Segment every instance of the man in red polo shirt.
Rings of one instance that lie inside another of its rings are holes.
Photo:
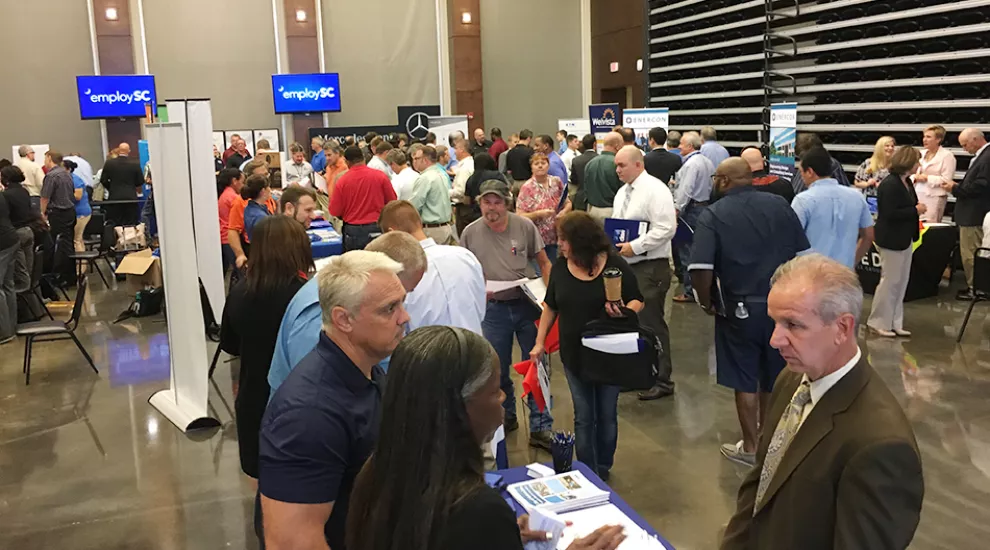
[[[352,146],[344,150],[344,157],[349,169],[338,179],[329,203],[329,213],[343,221],[343,242],[345,251],[363,249],[380,231],[377,225],[380,213],[386,203],[398,199],[387,175],[365,165],[364,156],[360,148]]]

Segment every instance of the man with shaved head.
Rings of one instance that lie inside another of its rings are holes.
[[[108,199],[112,201],[136,201],[132,203],[115,204],[106,206],[105,211],[107,218],[118,226],[132,226],[137,225],[139,218],[139,210],[137,202],[137,191],[144,185],[144,178],[139,163],[129,158],[131,150],[129,144],[125,142],[117,146],[118,156],[106,160],[101,175],[100,182],[109,193]]]
[[[790,203],[794,197],[794,192],[792,186],[785,181],[781,180],[779,176],[770,174],[765,169],[765,160],[760,149],[756,147],[747,147],[740,155],[743,160],[746,161],[753,175],[752,184],[759,190],[775,194],[782,197]]]
[[[611,132],[604,137],[602,153],[589,161],[585,168],[583,187],[587,201],[589,214],[602,224],[605,218],[612,217],[613,202],[617,192],[622,186],[622,182],[616,174],[615,155],[623,145],[623,138],[619,133]]]
[[[672,367],[669,329],[664,319],[664,302],[671,283],[670,259],[671,255],[671,242],[676,229],[676,217],[672,195],[667,185],[645,171],[643,152],[634,146],[629,145],[621,148],[614,158],[616,176],[625,184],[615,193],[611,217],[628,220],[646,221],[649,225],[647,231],[631,241],[620,243],[619,253],[631,267],[636,276],[638,287],[644,298],[645,307],[639,315],[640,320],[659,337],[663,350],[658,375],[653,387],[639,395],[640,400],[653,400],[673,394],[674,384],[671,380]]]
[[[774,382],[785,364],[779,352],[769,345],[774,324],[768,315],[767,306],[770,279],[776,269],[799,254],[810,251],[810,245],[797,216],[786,201],[772,194],[758,192],[752,183],[753,174],[747,161],[741,158],[729,158],[719,165],[713,178],[720,199],[701,213],[695,225],[694,241],[690,258],[685,258],[702,310],[715,317],[715,338],[717,383],[734,390],[736,407],[742,433],[741,441],[723,444],[719,450],[728,459],[747,466],[754,465],[761,424]],[[713,281],[718,278],[719,297],[712,296]]]
[[[958,139],[960,144],[967,153],[974,155],[963,181],[957,184],[950,180],[943,182],[942,187],[952,193],[957,198],[953,218],[960,230],[960,253],[967,281],[967,288],[958,293],[957,300],[972,300],[974,254],[984,238],[982,226],[984,219],[990,210],[990,153],[986,153],[988,143],[982,131],[975,128],[967,128],[961,132]]]

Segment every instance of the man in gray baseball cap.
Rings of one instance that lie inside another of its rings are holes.
[[[480,261],[487,282],[514,281],[524,277],[533,278],[535,274],[533,267],[534,262],[539,266],[544,282],[548,283],[551,265],[544,249],[544,243],[535,225],[528,219],[508,211],[508,205],[513,198],[506,181],[491,179],[480,184],[478,199],[482,217],[468,225],[461,236],[460,244],[472,252]],[[483,334],[498,354],[501,366],[501,387],[506,396],[504,403],[506,432],[518,428],[513,382],[510,376],[513,338],[517,340],[523,357],[527,357],[535,342],[537,331],[534,322],[539,318],[540,310],[527,299],[518,286],[496,292],[488,291],[485,317],[482,326]],[[529,414],[530,445],[549,450],[552,418],[548,410],[540,413],[531,395],[528,398]]]

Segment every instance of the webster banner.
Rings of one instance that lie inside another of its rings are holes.
[[[795,156],[794,149],[796,141],[797,109],[797,103],[771,104],[770,118],[769,173],[778,176],[782,179],[790,182],[795,174]]]
[[[597,104],[589,105],[589,118],[591,133],[595,135],[597,142],[597,149],[600,153],[602,149],[602,144],[605,134],[611,132],[614,127],[619,125],[621,119],[622,113],[618,103],[610,103],[606,104]]]

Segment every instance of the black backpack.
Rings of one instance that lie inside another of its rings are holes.
[[[626,317],[614,318],[604,313],[601,318],[586,323],[581,338],[634,332],[638,334],[639,352],[630,354],[614,354],[592,349],[581,345],[581,376],[586,382],[619,386],[625,389],[647,390],[654,385],[659,369],[660,356],[664,351],[658,337],[649,329],[640,325],[636,313],[626,308],[621,308]]]

